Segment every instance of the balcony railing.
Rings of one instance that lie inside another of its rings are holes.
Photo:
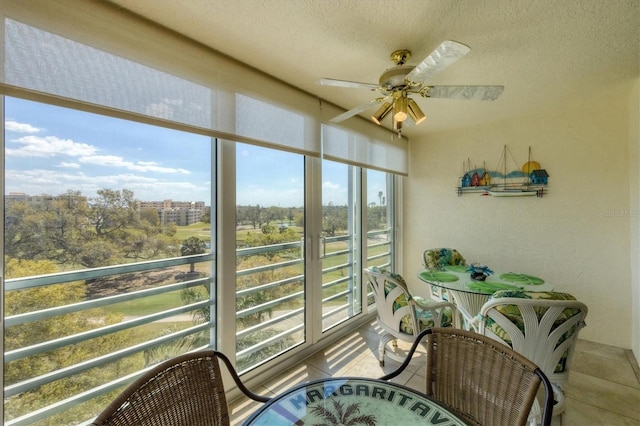
[[[50,288],[57,292],[65,292],[77,283],[90,290],[82,300],[50,306],[45,309],[31,310],[27,307],[4,318],[5,332],[5,425],[50,424],[51,416],[59,424],[85,424],[124,387],[144,371],[164,359],[182,352],[204,348],[215,342],[215,320],[212,316],[215,292],[212,269],[216,259],[212,254],[197,255],[5,280],[5,299],[14,293]],[[301,241],[270,246],[237,249],[237,258],[282,254],[280,261],[235,271],[239,282],[252,275],[268,273],[281,278],[236,290],[236,300],[258,300],[236,311],[237,363],[241,371],[267,361],[297,342],[292,336],[304,332],[304,270]],[[352,314],[356,269],[347,251],[336,248],[346,237],[327,238],[328,255],[337,260],[324,269],[323,288],[331,294],[323,298],[323,319],[334,316],[333,324],[348,319]],[[369,233],[370,261],[389,262],[391,250],[387,230]],[[19,333],[26,329],[32,335],[27,344],[19,344],[10,337]],[[273,298],[255,297],[275,289],[289,289]],[[68,330],[55,330],[54,336],[33,331],[55,329],[57,325],[69,325]],[[128,286],[138,277],[155,278],[136,286]],[[55,394],[60,397],[53,401],[31,396]],[[250,338],[270,330],[270,336],[255,341]],[[333,280],[332,273],[346,270],[350,273]],[[251,322],[251,317],[264,319]]]

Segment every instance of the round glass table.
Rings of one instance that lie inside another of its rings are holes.
[[[458,307],[464,318],[467,329],[473,329],[476,317],[482,307],[489,299],[492,294],[499,290],[548,291],[553,290],[553,286],[538,277],[526,274],[510,272],[496,272],[486,277],[484,281],[473,280],[467,266],[444,266],[442,270],[425,270],[418,273],[418,277],[428,284],[445,289],[453,297],[453,301]]]
[[[410,425],[414,424],[427,425],[465,425],[465,423],[445,408],[425,395],[404,386],[389,382],[375,379],[350,377],[330,378],[313,381],[296,386],[271,399],[245,421],[244,425],[261,425],[266,426],[289,425]]]

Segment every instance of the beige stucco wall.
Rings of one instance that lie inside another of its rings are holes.
[[[434,135],[424,140],[410,140],[409,172],[404,191],[404,272],[414,292],[424,294],[424,289],[415,274],[421,267],[422,250],[430,247],[447,246],[457,248],[468,260],[484,263],[497,270],[530,273],[553,283],[556,290],[570,292],[589,306],[587,326],[581,334],[581,338],[625,348],[631,348],[632,319],[630,251],[631,247],[630,227],[632,218],[630,212],[629,107],[629,86],[624,91],[593,103]],[[550,173],[548,193],[543,198],[529,197],[497,198],[475,194],[455,195],[464,160],[481,167],[484,160],[488,168],[496,169],[505,143],[520,165],[526,162],[530,145],[534,158]]]

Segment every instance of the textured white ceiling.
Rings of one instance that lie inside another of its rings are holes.
[[[471,52],[431,80],[430,84],[505,85],[505,90],[498,100],[491,102],[416,98],[428,118],[422,124],[405,129],[404,133],[411,138],[439,131],[523,115],[568,104],[594,102],[611,91],[622,90],[640,74],[640,0],[628,0],[352,0],[108,0],[301,89],[346,109],[350,109],[371,100],[377,93],[365,90],[321,86],[315,83],[321,77],[376,83],[381,73],[393,65],[389,58],[391,51],[403,48],[411,50],[413,55],[409,63],[417,64],[444,40],[454,40],[470,46]]]

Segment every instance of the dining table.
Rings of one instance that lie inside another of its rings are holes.
[[[478,323],[477,317],[483,305],[488,301],[492,294],[499,290],[546,291],[553,291],[553,286],[541,278],[528,274],[517,272],[497,272],[491,271],[490,275],[485,275],[483,280],[474,279],[468,265],[445,265],[441,268],[436,270],[431,269],[418,272],[419,279],[430,285],[446,289],[462,315],[466,329],[477,331],[474,326]]]
[[[463,421],[441,404],[416,390],[395,383],[377,379],[358,377],[330,377],[296,385],[271,399],[250,416],[243,424],[248,426],[309,425],[346,425],[350,424],[367,425],[466,425]]]

